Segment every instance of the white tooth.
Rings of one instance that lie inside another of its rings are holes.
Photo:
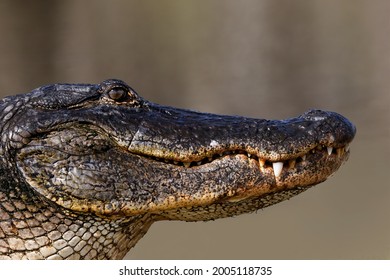
[[[188,162],[183,162],[183,164],[186,168],[190,167],[190,164],[192,163]]]
[[[333,147],[327,147],[328,156],[329,155],[331,155],[333,150]]]
[[[302,157],[301,155],[302,161],[304,161],[306,160],[306,155],[305,153]]]
[[[279,177],[282,171],[283,166],[283,162],[273,162],[273,168],[275,177]]]

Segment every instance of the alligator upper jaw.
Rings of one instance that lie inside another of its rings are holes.
[[[128,152],[149,158],[149,159],[187,168],[201,166],[228,155],[240,154],[257,161],[260,170],[270,167],[274,173],[274,177],[278,178],[286,168],[293,169],[297,163],[304,162],[309,154],[320,153],[341,162],[345,160],[344,154],[348,154],[350,144],[356,132],[355,126],[344,117],[336,113],[317,110],[312,110],[298,117],[281,121],[272,121],[230,116],[222,116],[210,114],[205,114],[150,104],[151,112],[157,112],[158,116],[140,124],[127,147]]]
[[[159,159],[182,163],[187,167],[194,164],[198,164],[228,153],[244,153],[258,158],[261,165],[266,162],[276,163],[276,169],[281,166],[280,162],[296,159],[315,149],[325,149],[330,153],[342,153],[354,137],[356,129],[347,119],[337,113],[318,110],[312,110],[298,117],[281,121],[273,121],[233,116],[224,116],[200,113],[150,104],[150,114],[154,117],[148,118],[137,126],[137,130],[128,143],[120,139],[126,139],[125,135],[119,135],[117,141],[127,145],[127,150],[132,153]]]

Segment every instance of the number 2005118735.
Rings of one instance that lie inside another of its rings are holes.
[[[237,267],[231,266],[233,267],[213,267],[212,270],[212,275],[271,275],[272,273],[272,267],[260,267],[262,266],[256,267]]]

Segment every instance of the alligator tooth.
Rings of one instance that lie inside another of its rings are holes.
[[[301,155],[302,161],[304,161],[306,160],[306,155],[305,153],[302,157]]]
[[[275,177],[279,177],[282,171],[283,166],[283,162],[273,162],[273,169]]]
[[[178,165],[178,161],[174,161],[174,164],[177,165]]]
[[[251,158],[251,154],[248,153],[247,156],[249,158]]]
[[[336,150],[338,158],[339,157],[341,157],[342,156],[344,152],[344,148],[340,148],[336,149]]]
[[[212,157],[208,157],[208,161],[211,162],[212,161]]]
[[[290,161],[289,159],[289,168],[293,169],[295,167],[296,161],[295,159],[291,159]]]
[[[198,166],[202,164],[201,163],[203,162],[199,161],[197,163]]]
[[[266,160],[258,158],[259,164],[259,168],[261,172],[264,172],[265,171],[264,168]]]
[[[333,147],[327,147],[327,152],[330,157],[331,153],[332,155]]]
[[[345,147],[345,151],[348,152],[349,152],[350,147],[348,143]]]
[[[263,168],[265,165],[265,160],[263,159],[259,159],[259,163],[261,168]]]
[[[183,162],[183,164],[186,168],[190,167],[191,162]]]

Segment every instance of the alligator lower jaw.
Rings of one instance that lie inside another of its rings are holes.
[[[162,162],[166,164],[183,168],[187,168],[194,169],[205,166],[217,160],[219,160],[225,157],[229,157],[238,155],[246,157],[249,160],[254,160],[257,162],[259,169],[262,173],[268,172],[271,170],[276,178],[280,177],[283,171],[290,171],[295,169],[297,165],[307,164],[307,156],[314,154],[320,154],[325,158],[326,158],[341,162],[345,161],[349,154],[349,145],[337,148],[322,145],[318,145],[314,148],[309,150],[305,153],[296,156],[290,155],[288,160],[272,161],[247,152],[243,150],[228,150],[211,156],[205,157],[203,159],[196,161],[185,162],[151,156],[145,156],[145,157],[154,161]]]
[[[246,213],[250,213],[273,205],[282,201],[287,200],[307,190],[313,186],[306,186],[304,187],[297,187],[292,189],[277,191],[256,196],[242,197],[228,197],[222,200],[217,203],[187,207],[180,207],[173,209],[164,210],[154,217],[154,221],[163,220],[184,220],[188,222],[206,221],[235,216]]]
[[[192,164],[188,168],[182,163],[174,163],[138,156],[140,161],[146,165],[153,166],[153,172],[159,173],[161,169],[167,177],[161,181],[161,185],[171,181],[168,176],[182,179],[175,188],[177,196],[159,194],[157,199],[149,202],[146,207],[138,207],[134,205],[125,205],[122,209],[125,213],[132,214],[147,211],[156,215],[157,219],[170,219],[191,221],[210,220],[222,217],[227,217],[255,211],[290,198],[325,180],[334,173],[349,156],[348,148],[344,147],[331,150],[317,147],[306,154],[284,162],[282,170],[275,176],[274,163],[266,161],[262,166],[257,157],[249,156],[245,153],[230,152],[207,163]],[[194,216],[194,212],[204,214]],[[199,182],[193,180],[198,178]]]

